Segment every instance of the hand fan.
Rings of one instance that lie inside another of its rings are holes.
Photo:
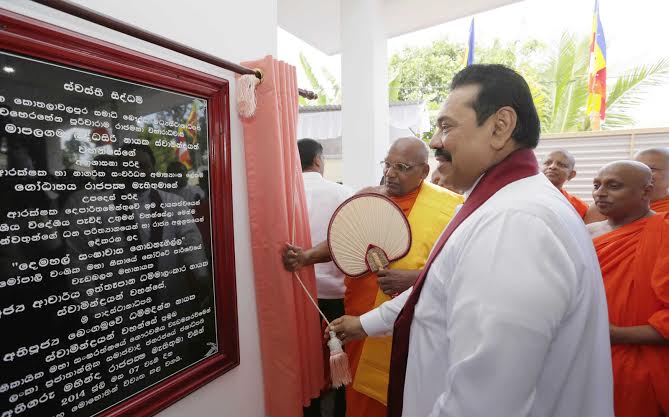
[[[388,198],[379,194],[366,193],[353,196],[340,205],[333,215],[329,225],[327,238],[332,259],[338,268],[346,275],[352,277],[359,277],[369,272],[375,272],[382,268],[386,268],[389,263],[401,258],[407,254],[411,245],[411,233],[408,221],[400,208]]]

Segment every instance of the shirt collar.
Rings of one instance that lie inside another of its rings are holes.
[[[317,172],[313,172],[309,171],[310,172],[303,172],[303,178],[314,179],[318,179],[322,178],[321,174]]]

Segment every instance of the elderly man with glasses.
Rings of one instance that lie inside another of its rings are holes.
[[[379,193],[388,197],[399,206],[407,217],[412,231],[412,245],[408,254],[403,258],[392,263],[389,269],[354,279],[347,277],[344,304],[347,315],[359,316],[389,300],[392,295],[399,294],[413,285],[428,257],[430,250],[447,224],[454,215],[456,207],[463,202],[464,197],[425,181],[429,173],[427,146],[419,139],[414,137],[399,138],[393,143],[383,161],[384,185],[366,188],[359,193]],[[346,347],[354,377],[353,385],[347,388],[347,417],[382,417],[386,416],[387,392],[391,346],[392,342],[390,336],[348,343]],[[287,245],[284,255],[285,268],[292,271],[307,265],[330,261],[330,255],[326,241],[308,250]]]

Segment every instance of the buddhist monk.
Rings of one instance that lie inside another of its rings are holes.
[[[645,164],[651,169],[652,175],[653,190],[650,196],[651,205],[651,209],[656,212],[665,212],[669,211],[669,147],[657,147],[643,150],[636,154],[634,159]]]
[[[653,191],[650,197],[651,205],[651,209],[656,212],[665,212],[669,211],[669,148],[665,147],[658,147],[643,150],[639,152],[634,156],[634,160],[641,162],[648,166],[651,170],[652,174]],[[596,205],[593,204],[589,209],[585,219],[586,224],[605,220],[606,217],[598,211]]]
[[[564,184],[572,179],[576,176],[575,164],[575,160],[572,154],[566,150],[560,149],[552,152],[547,156],[543,163],[543,173],[549,180],[567,199],[577,212],[583,219],[588,209],[587,204],[577,197],[572,195],[563,189]]]
[[[593,196],[599,211],[607,220],[587,225],[592,235],[601,267],[608,303],[613,366],[615,416],[620,417],[657,417],[669,415],[669,213],[656,213],[650,209],[650,199],[653,194],[651,171],[646,165],[636,161],[621,161],[604,165],[595,178]]]
[[[383,163],[384,185],[366,188],[360,191],[380,193],[388,197],[400,207],[408,219],[412,234],[412,243],[409,253],[403,258],[392,263],[389,269],[357,278],[345,278],[346,291],[344,301],[346,314],[359,316],[390,299],[390,295],[400,293],[413,285],[428,257],[430,250],[454,214],[455,208],[463,202],[463,197],[425,181],[429,173],[427,146],[418,138],[409,137],[396,140],[391,146]],[[354,383],[347,388],[346,405],[346,417],[386,417],[387,391],[390,360],[391,337],[380,337],[346,344]],[[308,250],[288,245],[284,253],[284,266],[291,271],[310,264],[331,261],[326,241]]]

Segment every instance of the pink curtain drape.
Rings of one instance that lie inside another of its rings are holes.
[[[298,417],[302,415],[302,406],[308,404],[311,398],[317,397],[324,384],[322,338],[318,314],[295,278],[282,267],[281,252],[286,242],[291,240],[292,228],[295,221],[295,244],[310,248],[311,243],[299,157],[296,142],[296,129],[298,113],[297,81],[295,68],[268,56],[261,60],[242,63],[248,68],[260,68],[264,73],[264,81],[256,88],[257,110],[252,118],[243,120],[244,140],[252,250],[264,383],[266,414],[273,417]],[[314,298],[316,298],[316,288],[313,267],[300,270],[300,276]]]

